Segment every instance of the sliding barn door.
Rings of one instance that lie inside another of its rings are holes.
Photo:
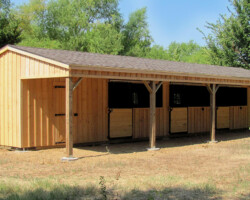
[[[110,125],[109,134],[110,138],[114,138],[131,137],[132,135],[132,109],[111,109],[110,112]]]
[[[172,133],[176,133],[187,132],[187,109],[186,107],[184,108],[171,108],[171,114],[170,118],[171,122],[170,131]]]

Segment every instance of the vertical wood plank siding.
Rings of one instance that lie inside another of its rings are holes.
[[[21,69],[21,77],[22,79],[31,78],[39,78],[60,77],[64,77],[69,76],[69,70],[65,68],[60,67],[55,65],[44,62],[33,58],[22,55],[21,58],[21,64],[22,62]]]
[[[218,107],[217,110],[217,123],[216,125],[217,129],[222,129],[229,128],[230,120],[230,110],[229,112],[230,108],[228,107]]]
[[[230,129],[238,129],[247,128],[248,126],[248,119],[247,106],[234,106],[230,107]]]
[[[8,51],[0,55],[0,145],[7,146],[12,146],[19,147],[21,146],[20,139],[19,119],[20,119],[20,80],[20,55]]]
[[[65,85],[65,78],[60,79],[45,79],[23,80],[23,95],[22,104],[24,112],[22,114],[22,133],[23,137],[22,144],[23,147],[29,147],[50,146],[55,145],[55,136],[60,134],[65,135],[65,116],[55,116],[55,114],[65,114],[65,99],[65,89],[58,89],[54,87],[57,85]],[[108,123],[107,106],[107,80],[101,79],[83,79],[82,81],[73,93],[73,112],[78,114],[78,116],[74,116],[74,120],[73,133],[74,143],[82,143],[103,141],[107,140]],[[60,96],[57,99],[55,95],[56,94]],[[56,113],[59,109],[62,113]]]
[[[169,134],[169,115],[168,111],[169,107],[169,83],[163,83],[163,98],[162,103],[163,107],[161,108],[156,108],[156,136],[165,136]],[[144,138],[149,137],[149,108],[134,108],[133,111],[133,138]]]
[[[189,133],[208,132],[210,129],[210,107],[188,107],[188,133]]]

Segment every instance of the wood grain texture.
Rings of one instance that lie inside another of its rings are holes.
[[[149,136],[149,108],[134,108],[133,111],[133,138],[148,138]],[[156,108],[156,135],[157,137],[166,135],[165,128],[164,112],[164,108]]]
[[[66,153],[67,157],[72,157],[73,155],[73,81],[71,77],[67,78],[66,79],[66,100],[66,117],[65,121],[66,127]]]
[[[217,110],[217,126],[216,124],[217,129],[222,129],[229,128],[230,117],[229,115],[230,111],[229,113],[229,107],[218,107]]]
[[[170,131],[171,133],[186,132],[188,131],[188,123],[187,125],[188,120],[187,117],[188,119],[187,113],[188,109],[186,108],[172,108],[171,115],[171,125],[170,127],[171,131]]]
[[[65,114],[65,88],[55,88],[55,86],[65,86],[65,78],[57,78],[55,79],[45,79],[23,80],[22,106],[23,108],[22,119],[22,147],[29,147],[52,146],[56,144],[56,142],[65,142],[65,116],[55,116],[55,114]],[[82,81],[73,93],[73,113],[79,115],[73,117],[73,137],[74,143],[83,143],[105,141],[107,140],[108,132],[108,114],[107,110],[108,106],[107,91],[107,80],[101,79],[83,79]],[[34,118],[34,113],[36,113],[36,118]],[[74,82],[78,79],[75,79]]]
[[[65,77],[69,76],[69,69],[45,62],[41,60],[36,59],[31,57],[22,55],[21,58],[21,62],[22,64],[20,69],[21,73],[21,79],[45,78],[60,77]]]
[[[188,107],[188,133],[192,133],[207,132],[210,130],[210,119],[211,121],[210,112],[210,107]]]
[[[247,106],[231,106],[230,109],[230,129],[238,129],[247,128],[248,126],[248,119]]]
[[[20,103],[20,57],[18,54],[8,51],[7,51],[0,55],[0,145],[5,146],[10,146],[21,147],[20,136],[20,108],[21,110]]]
[[[169,84],[170,83],[167,82],[163,83],[163,92],[162,107],[157,107],[156,110],[156,137],[161,137],[169,135]],[[133,138],[148,138],[149,136],[149,108],[134,108],[133,111]]]
[[[132,136],[132,109],[112,109],[112,111],[110,114],[110,138],[128,137]]]
[[[151,81],[150,87],[152,90],[149,95],[150,95],[150,111],[149,128],[149,147],[151,148],[155,148],[156,134],[156,85],[155,81]]]

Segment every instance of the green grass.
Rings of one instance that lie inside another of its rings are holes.
[[[206,183],[199,185],[191,183],[181,184],[182,180],[178,177],[169,176],[169,178],[154,180],[154,183],[161,185],[161,189],[157,189],[157,187],[147,190],[143,190],[138,187],[130,188],[126,189],[121,187],[119,185],[110,184],[111,180],[105,181],[104,180],[104,184],[95,184],[82,186],[69,184],[61,183],[55,178],[39,179],[33,179],[21,180],[11,179],[0,182],[0,200],[24,200],[28,199],[37,200],[52,200],[56,199],[60,200],[79,199],[90,199],[103,200],[105,199],[103,193],[107,194],[107,199],[113,200],[118,199],[122,199],[126,200],[135,199],[141,200],[148,199],[152,200],[161,199],[197,199],[198,196],[200,200],[205,199],[216,199],[217,194],[219,193],[215,186],[211,184]],[[175,186],[170,186],[176,181],[177,185]],[[106,191],[104,193],[103,189],[104,185]],[[167,186],[163,186],[165,181]],[[151,180],[147,179],[149,181]]]
[[[81,187],[74,185],[60,184],[55,182],[55,180],[49,179],[38,179],[28,182],[23,182],[23,184],[15,182],[0,182],[0,200],[26,200],[30,199],[35,200],[50,200],[59,199],[57,200],[79,199],[80,197],[86,199],[93,199],[92,197],[94,196],[98,198],[99,194],[99,189],[93,186],[85,187]]]

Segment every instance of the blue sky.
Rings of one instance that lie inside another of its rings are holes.
[[[205,45],[202,35],[196,28],[200,28],[202,30],[206,33],[208,33],[204,26],[206,22],[215,22],[219,18],[219,14],[225,14],[229,15],[227,8],[231,4],[226,0],[120,0],[119,8],[126,21],[128,18],[130,13],[140,8],[147,7],[147,14],[150,32],[154,40],[155,44],[163,45],[165,47],[169,45],[172,41],[181,42],[188,42],[189,40],[193,40],[201,45]],[[29,1],[27,0],[12,0],[13,4],[19,5]]]

